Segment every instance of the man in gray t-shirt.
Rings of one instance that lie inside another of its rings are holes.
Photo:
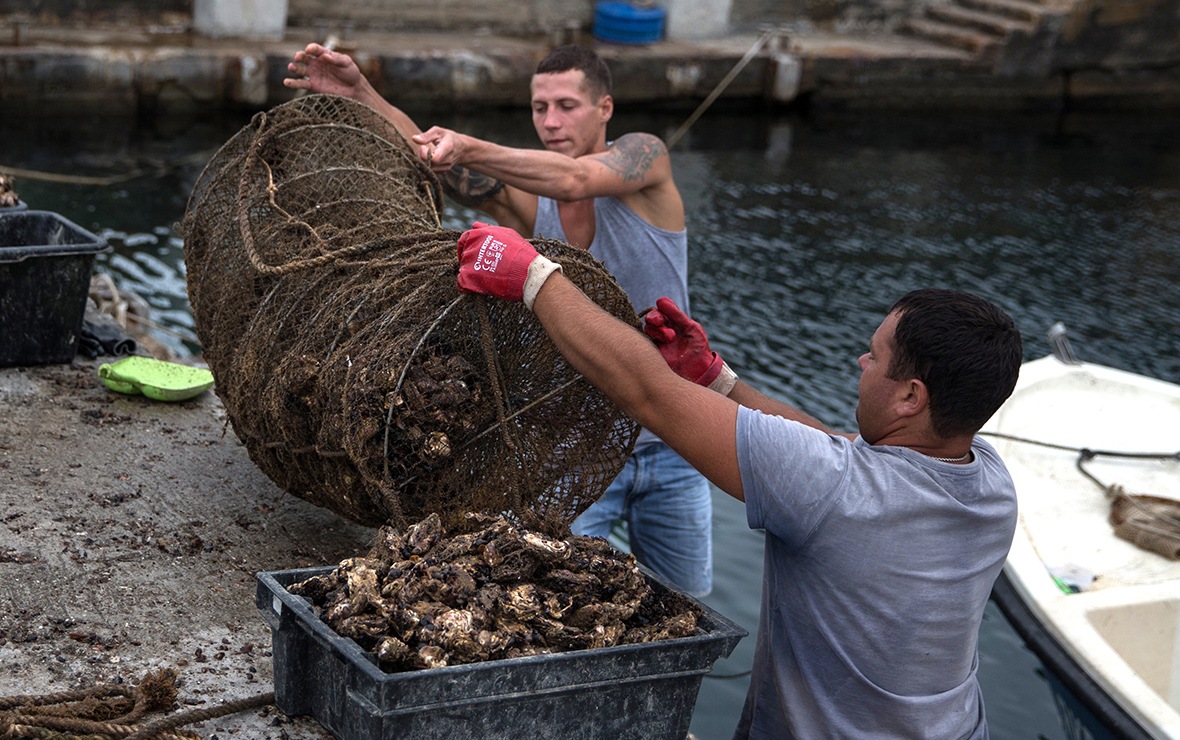
[[[461,290],[524,300],[569,361],[639,423],[654,432],[721,489],[747,503],[749,524],[767,530],[763,598],[752,682],[735,738],[927,738],[979,740],[988,734],[976,672],[978,629],[988,594],[1008,550],[1015,526],[1016,500],[1011,480],[993,448],[974,435],[1013,391],[1021,359],[1021,339],[1009,316],[989,302],[959,291],[921,290],[905,295],[890,310],[860,358],[858,435],[838,434],[811,417],[742,383],[709,347],[703,330],[664,298],[646,318],[645,337],[595,306],[546,259],[509,229],[480,226],[459,239]],[[474,269],[478,246],[491,237],[504,254],[493,274]]]
[[[977,438],[963,464],[940,460],[906,447],[870,445],[860,436],[853,441],[743,407],[738,411],[737,448],[750,527],[766,530],[763,594],[754,671],[738,733],[741,738],[888,737],[918,739],[987,737],[977,673],[976,637],[986,601],[1008,551],[1016,520],[1016,501],[1010,478],[992,446]]]

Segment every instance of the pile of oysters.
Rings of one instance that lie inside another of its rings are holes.
[[[471,513],[451,532],[444,532],[436,513],[401,532],[384,526],[367,556],[346,559],[332,572],[293,584],[287,590],[310,600],[319,617],[337,633],[354,640],[364,649],[375,653],[383,671],[396,672],[683,637],[695,634],[701,609],[684,594],[650,585],[631,555],[619,552],[604,539],[580,536],[558,539],[518,527],[506,519]]]
[[[0,206],[5,208],[19,206],[20,200],[14,188],[12,179],[6,176],[0,175]]]

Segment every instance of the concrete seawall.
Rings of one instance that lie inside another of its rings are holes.
[[[1082,65],[1060,69],[1040,58],[1016,68],[1001,69],[1004,60],[907,35],[785,32],[765,42],[718,96],[721,101],[762,101],[774,105],[816,104],[861,107],[1052,109],[1067,106],[1116,106],[1155,107],[1180,105],[1180,66],[1161,64]],[[284,40],[260,42],[197,37],[190,32],[155,28],[99,29],[23,26],[18,30],[0,25],[0,104],[7,110],[76,111],[85,110],[150,114],[218,108],[235,109],[265,108],[291,98],[292,92],[281,85],[292,53],[317,37],[314,29],[288,28]],[[560,39],[508,37],[489,34],[365,32],[354,34],[345,46],[377,88],[389,99],[420,108],[467,106],[516,106],[527,100],[529,79],[537,61]],[[616,81],[615,98],[621,104],[693,107],[715,90],[760,39],[755,32],[699,42],[661,42],[644,47],[598,43],[584,34],[574,40],[593,44],[611,66]]]

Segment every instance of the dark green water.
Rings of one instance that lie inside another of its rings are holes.
[[[1065,321],[1081,358],[1180,383],[1180,124],[1148,117],[945,117],[882,115],[779,117],[759,114],[714,115],[699,120],[672,159],[689,215],[692,307],[716,346],[745,379],[839,427],[854,429],[858,356],[892,301],[913,287],[936,286],[974,291],[1005,307],[1025,335],[1026,360],[1049,353],[1042,334],[1054,321]],[[152,302],[158,319],[180,333],[191,333],[179,239],[171,226],[183,216],[187,195],[201,168],[200,162],[101,188],[18,180],[18,192],[33,207],[53,210],[106,237],[116,249],[98,267]],[[169,121],[137,128],[126,121],[0,120],[1,164],[62,173],[110,175],[168,162],[221,145],[244,120]],[[993,739],[1064,738],[1040,666],[991,604],[980,634],[980,672]],[[755,632],[761,583],[762,535],[746,528],[742,505],[718,493],[715,497],[716,586],[706,603]],[[752,635],[714,669],[721,678],[705,678],[691,729],[703,740],[729,738],[746,689],[754,642]],[[423,119],[521,146],[535,142],[527,115],[498,113]],[[621,113],[611,131],[646,130],[668,137],[683,117]],[[461,229],[476,217],[471,211],[448,210],[446,226]],[[164,335],[182,353],[197,345]]]

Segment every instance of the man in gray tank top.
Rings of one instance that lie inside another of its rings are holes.
[[[653,306],[658,298],[667,296],[688,312],[686,236],[683,202],[675,183],[667,148],[656,135],[630,132],[608,143],[605,130],[613,112],[610,69],[592,50],[576,46],[558,47],[539,63],[530,87],[533,122],[545,150],[512,149],[436,126],[423,132],[405,113],[385,100],[365,78],[351,58],[314,43],[294,55],[286,87],[351,97],[381,112],[402,134],[420,146],[419,155],[438,172],[446,193],[459,204],[479,210],[520,234],[562,240],[589,251],[608,268],[626,292],[637,311]],[[712,587],[711,496],[708,481],[652,433],[644,429],[623,471],[601,498],[572,525],[575,533],[606,537],[615,519],[627,521],[630,546],[637,559],[690,594],[704,596]]]
[[[906,295],[892,306],[859,359],[858,434],[839,434],[792,406],[769,398],[739,380],[710,348],[702,328],[662,299],[644,326],[655,347],[590,301],[509,228],[489,235],[502,241],[502,258],[492,273],[472,269],[489,226],[468,231],[460,240],[459,289],[525,301],[570,363],[635,419],[657,433],[720,488],[746,504],[748,524],[766,531],[763,595],[751,682],[733,740],[861,740],[987,740],[988,730],[978,678],[978,632],[989,593],[1009,550],[1018,515],[1012,479],[992,446],[974,435],[1012,392],[1019,374],[1022,341],[1009,315],[981,298],[957,291],[919,290]]]

